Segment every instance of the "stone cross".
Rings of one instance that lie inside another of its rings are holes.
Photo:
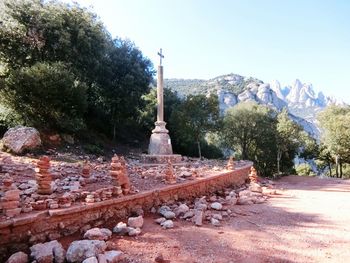
[[[159,122],[163,122],[164,120],[164,111],[163,92],[163,71],[162,60],[164,57],[164,55],[162,53],[162,48],[158,53],[158,54],[160,57],[160,65],[158,66],[158,70],[157,89],[157,121]]]
[[[162,60],[164,57],[163,53],[162,55],[162,50],[160,47],[160,51],[157,53],[160,57],[160,67],[162,64]]]

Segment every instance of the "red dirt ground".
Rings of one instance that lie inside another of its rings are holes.
[[[112,240],[118,248],[126,253],[126,262],[154,262],[157,255],[162,254],[164,258],[173,262],[199,263],[260,262],[350,262],[350,181],[289,176],[281,179],[275,184],[280,194],[270,199],[263,204],[241,206],[235,205],[232,209],[237,216],[224,219],[221,227],[215,227],[207,223],[200,227],[195,227],[192,223],[181,220],[176,220],[174,229],[164,230],[152,221],[157,217],[147,216],[143,230],[143,234],[137,237],[113,237]]]

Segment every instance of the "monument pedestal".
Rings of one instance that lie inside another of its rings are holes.
[[[155,124],[155,128],[152,132],[148,152],[150,154],[145,154],[141,156],[141,162],[149,164],[166,164],[170,160],[172,164],[181,163],[182,155],[173,154],[170,136],[169,137],[168,131],[165,127],[166,123],[163,121],[156,121]]]

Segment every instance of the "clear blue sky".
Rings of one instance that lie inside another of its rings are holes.
[[[230,73],[256,77],[268,83],[276,78],[283,85],[291,84],[297,77],[303,82],[313,83],[316,91],[322,91],[327,95],[332,95],[350,103],[350,0],[238,0],[90,0],[77,0],[83,6],[92,6],[113,36],[118,36],[132,40],[157,67],[158,62],[157,51],[161,47],[165,56],[164,65],[165,78],[199,78],[208,79],[220,75]]]

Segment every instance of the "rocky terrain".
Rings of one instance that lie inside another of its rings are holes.
[[[327,106],[333,104],[340,104],[334,98],[328,97],[321,92],[316,95],[313,88],[312,84],[308,83],[302,83],[300,80],[296,79],[293,85],[282,87],[278,81],[274,81],[271,83],[266,83],[255,78],[249,78],[234,74],[229,74],[206,80],[166,79],[165,86],[177,92],[181,96],[185,96],[189,94],[203,94],[214,93],[218,95],[221,110],[223,114],[228,109],[241,102],[253,101],[259,104],[266,105],[279,111],[286,107],[289,110],[291,118],[303,126],[305,130],[318,139],[320,131],[317,126],[316,115]]]
[[[136,215],[128,218],[111,227],[97,227],[91,228],[87,227],[83,233],[70,236],[44,243],[38,243],[30,247],[29,251],[25,251],[17,252],[10,256],[7,263],[26,263],[31,259],[38,263],[55,262],[59,263],[68,262],[98,263],[129,262],[144,262],[134,258],[127,248],[122,250],[117,242],[128,238],[132,238],[136,239],[144,233],[143,228],[144,222],[154,216],[153,225],[159,225],[159,231],[164,231],[168,229],[178,228],[183,222],[188,222],[197,227],[209,225],[216,227],[221,227],[223,223],[231,217],[237,216],[239,212],[233,210],[233,206],[242,205],[263,204],[268,198],[277,194],[270,181],[259,182],[252,182],[257,179],[256,174],[253,169],[251,175],[251,183],[236,189],[230,188],[218,192],[209,196],[203,196],[193,201],[188,200],[183,202],[177,202],[171,201],[167,203],[152,207],[150,211],[143,211],[141,208],[137,210]],[[155,258],[155,262],[177,262],[176,259],[169,261],[163,258],[163,256],[160,252]]]

